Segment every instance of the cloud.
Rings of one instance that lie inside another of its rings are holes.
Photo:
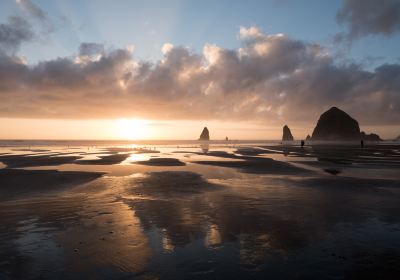
[[[31,66],[25,64],[15,56],[3,53],[0,58],[0,117],[91,118],[109,118],[132,117],[159,119],[188,119],[245,120],[273,124],[309,122],[315,122],[322,111],[332,106],[339,106],[360,120],[362,124],[400,124],[400,64],[382,65],[373,71],[367,71],[357,64],[338,64],[325,48],[320,45],[293,39],[283,34],[265,34],[255,27],[240,29],[241,46],[236,49],[226,49],[207,43],[200,54],[184,47],[168,45],[161,60],[154,62],[134,59],[131,52],[127,48],[113,49],[94,43],[82,43],[74,56],[45,61]]]
[[[78,54],[75,59],[75,63],[85,64],[90,62],[97,61],[103,56],[105,52],[105,48],[102,44],[94,43],[82,43],[79,47]]]
[[[169,43],[164,43],[161,49],[161,50],[164,55],[166,54],[173,49],[174,45],[173,47],[173,44]]]
[[[15,54],[23,43],[31,41],[38,39],[40,34],[42,35],[46,35],[54,30],[53,24],[52,23],[45,12],[38,6],[32,2],[28,0],[17,0],[17,4],[21,7],[28,13],[30,17],[24,17],[17,15],[9,16],[6,23],[0,23],[0,53]],[[39,21],[42,27],[40,33],[36,32],[34,28],[34,24],[28,19],[33,19]]]
[[[46,12],[41,9],[38,5],[29,0],[16,0],[16,3],[23,9],[34,19],[40,22],[42,26],[47,33],[54,31],[54,26],[52,22],[49,18]]]
[[[41,20],[45,20],[47,19],[47,15],[46,14],[42,9],[32,2],[28,0],[16,0],[17,4],[18,4],[26,10],[35,17]]]
[[[347,31],[337,35],[338,40],[351,40],[371,35],[382,35],[389,36],[399,32],[400,30],[400,0],[382,0],[378,1],[374,0],[344,0],[343,5],[337,14],[337,21],[347,27]]]
[[[84,56],[91,56],[100,55],[104,53],[105,49],[103,45],[102,44],[94,43],[81,43],[81,44],[79,47],[79,55]]]
[[[28,22],[24,19],[20,17],[16,16],[9,16],[7,23],[0,24],[0,51],[15,52],[20,46],[24,42],[30,41],[34,38],[34,34]]]
[[[248,28],[241,26],[239,30],[239,38],[244,40],[255,39],[259,38],[263,36],[262,32],[257,27],[253,26],[252,26],[249,28]]]

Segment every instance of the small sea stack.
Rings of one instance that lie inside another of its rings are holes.
[[[283,132],[282,141],[293,141],[294,139],[289,127],[286,124],[283,128]]]
[[[199,140],[205,141],[209,141],[210,140],[209,131],[207,127],[204,127],[204,128],[199,138]]]
[[[373,133],[367,134],[363,131],[362,131],[360,135],[361,139],[367,141],[383,141],[379,135]]]

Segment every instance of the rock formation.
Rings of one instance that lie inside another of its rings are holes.
[[[352,140],[360,140],[360,130],[358,122],[346,113],[336,107],[332,107],[321,115],[315,128],[312,134],[312,140],[343,140],[347,141]]]
[[[373,133],[369,134],[366,134],[363,130],[360,135],[360,137],[362,140],[369,141],[383,141],[380,137],[379,135]]]
[[[283,128],[283,132],[282,141],[293,141],[294,139],[288,126],[286,124]]]
[[[210,140],[209,133],[209,131],[207,127],[204,127],[204,128],[199,138],[199,140],[208,140],[206,141]]]
[[[307,135],[306,139],[307,141],[311,140],[311,136],[309,135]]]

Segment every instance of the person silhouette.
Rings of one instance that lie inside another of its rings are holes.
[[[303,148],[305,143],[304,140],[301,140],[301,148]]]
[[[361,148],[365,147],[364,146],[364,141],[362,139],[360,143],[361,144]]]

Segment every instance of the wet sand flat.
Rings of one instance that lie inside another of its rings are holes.
[[[0,172],[0,201],[8,200],[12,198],[30,196],[44,194],[54,192],[72,185],[79,185],[93,180],[103,175],[103,173],[99,172],[64,171],[48,170],[38,170],[8,169],[2,169]]]
[[[177,159],[173,158],[150,158],[149,160],[145,161],[138,161],[134,163],[140,164],[154,166],[184,166],[185,164],[185,163]]]
[[[71,162],[81,158],[80,156],[60,156],[56,157],[51,155],[33,155],[29,154],[27,155],[14,155],[0,156],[0,162],[2,162],[11,168],[21,167],[38,166],[46,166],[59,165]]]
[[[234,146],[217,144],[190,146],[121,147],[78,148],[65,151],[58,147],[38,147],[24,151],[18,148],[1,150],[0,167],[0,279],[393,279],[393,275],[400,275],[400,145],[370,145],[363,149],[353,146],[295,146],[261,144]],[[42,150],[50,150],[50,155],[41,155]]]

